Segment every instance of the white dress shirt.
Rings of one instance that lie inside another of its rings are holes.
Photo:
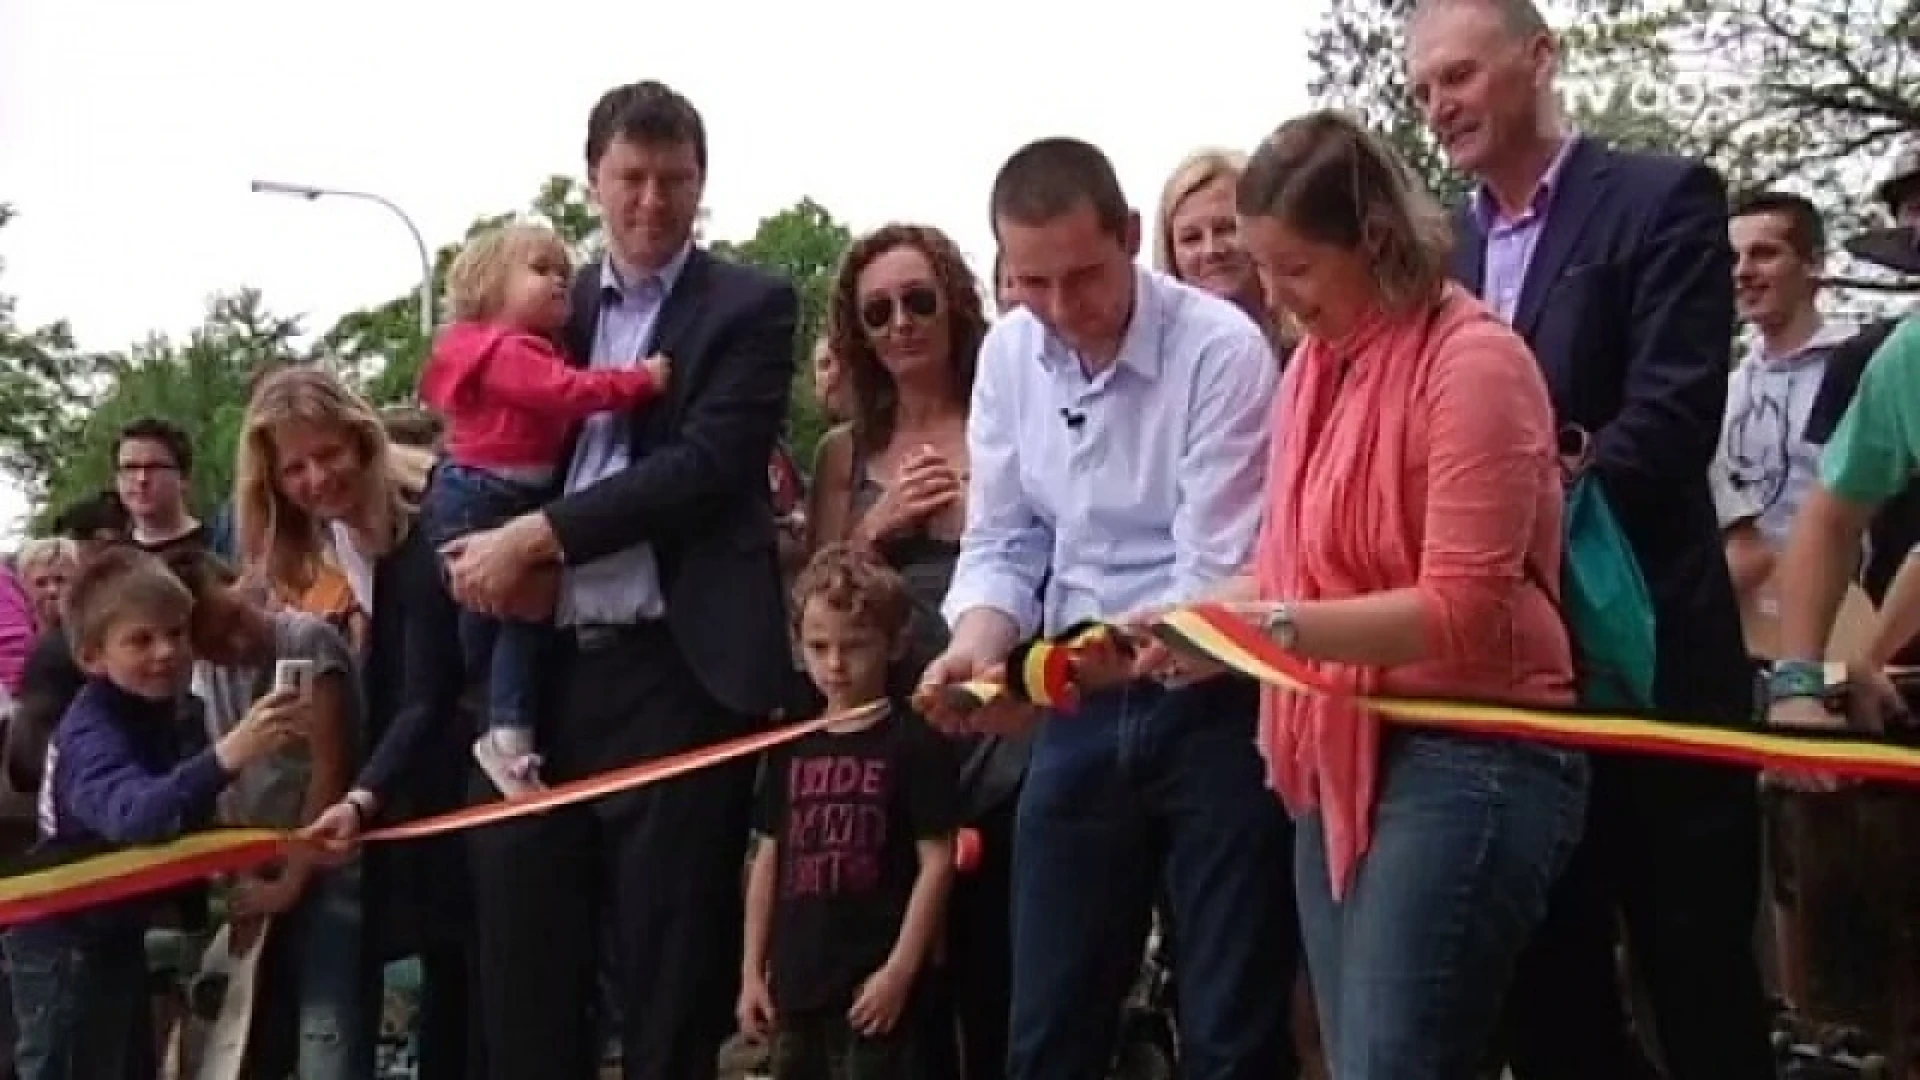
[[[1116,363],[1089,378],[1080,360],[1023,307],[995,324],[981,347],[968,424],[970,483],[962,550],[942,609],[950,624],[975,607],[994,608],[1013,619],[1022,634],[1053,633],[1082,620],[1118,617],[1148,605],[1188,601],[1246,567],[1262,513],[1270,416],[1279,371],[1268,338],[1237,306],[1153,271],[1137,269],[1133,313]]]

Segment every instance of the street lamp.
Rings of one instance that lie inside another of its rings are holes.
[[[254,180],[251,185],[252,192],[298,197],[311,201],[327,196],[373,202],[392,212],[407,228],[416,246],[421,266],[419,293],[420,328],[423,340],[431,340],[434,327],[433,276],[432,260],[421,233],[407,213],[391,200],[377,194],[271,181]]]

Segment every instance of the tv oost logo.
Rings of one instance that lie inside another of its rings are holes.
[[[1566,84],[1565,91],[1567,104],[1576,109],[1596,113],[1607,113],[1619,108],[1677,118],[1696,117],[1740,109],[1749,89],[1734,81],[1699,76],[1668,78],[1621,73],[1603,79],[1599,78]]]

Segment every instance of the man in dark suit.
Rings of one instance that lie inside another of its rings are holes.
[[[561,639],[535,732],[546,781],[560,783],[748,734],[784,703],[793,678],[766,469],[787,408],[795,347],[797,296],[788,282],[710,256],[691,240],[708,164],[704,122],[685,97],[656,82],[611,89],[591,111],[586,147],[591,192],[602,213],[609,254],[576,281],[566,345],[576,363],[625,368],[656,352],[672,358],[668,395],[630,415],[602,414],[584,423],[568,468],[565,494],[542,511],[461,543],[449,565],[456,593],[469,607],[557,616]],[[595,979],[602,952],[608,953],[620,1020],[624,1075],[632,1080],[691,1080],[714,1076],[718,1049],[731,1030],[740,959],[741,888],[754,766],[750,760],[707,769],[633,793],[484,830],[473,838],[487,1063],[495,1080],[588,1077],[595,1066]]]
[[[1426,0],[1408,27],[1409,86],[1452,164],[1480,182],[1457,221],[1456,276],[1516,326],[1543,365],[1560,422],[1591,432],[1595,470],[1646,577],[1656,609],[1656,705],[1672,717],[1731,726],[1751,721],[1753,682],[1706,476],[1724,409],[1734,321],[1726,191],[1711,168],[1678,158],[1618,151],[1566,131],[1554,96],[1557,44],[1531,0]],[[1519,1078],[1620,1080],[1652,1074],[1625,1017],[1615,973],[1615,928],[1624,922],[1634,970],[1647,987],[1660,1048],[1674,1080],[1761,1080],[1772,1077],[1764,996],[1754,955],[1759,835],[1753,773],[1651,758],[1605,757],[1596,760],[1586,839],[1558,887],[1546,925],[1523,961],[1509,996],[1513,1070]]]

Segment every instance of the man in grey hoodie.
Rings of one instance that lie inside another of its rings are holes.
[[[1775,615],[1769,582],[1774,556],[1782,549],[1803,495],[1817,477],[1819,446],[1806,438],[1807,422],[1834,347],[1852,337],[1856,327],[1825,321],[1817,304],[1826,251],[1825,227],[1817,210],[1805,196],[1765,191],[1737,202],[1728,222],[1735,258],[1736,312],[1754,331],[1747,353],[1731,375],[1720,440],[1711,469],[1735,585],[1746,611],[1768,621]]]

